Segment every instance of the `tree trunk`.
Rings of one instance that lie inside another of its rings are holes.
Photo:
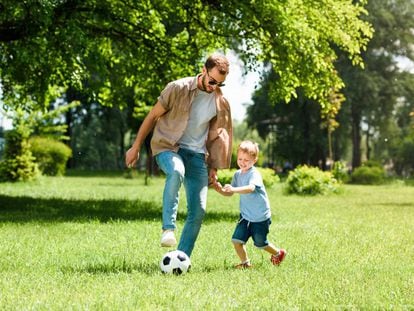
[[[125,143],[124,141],[125,137],[125,133],[124,126],[121,126],[119,130],[120,137],[119,148],[119,155],[120,159],[121,160],[117,161],[118,168],[122,170],[123,169],[125,168],[125,161],[124,161],[126,149],[125,151]]]
[[[351,112],[352,134],[352,169],[354,169],[360,166],[361,164],[361,131],[360,127],[361,121],[361,114],[359,110],[357,108],[355,104],[352,104],[351,108]]]
[[[66,143],[69,147],[71,147],[73,138],[72,135],[72,121],[73,117],[72,113],[72,109],[70,109],[66,112],[65,117],[65,122],[67,127],[65,135],[70,138],[68,140]],[[69,159],[66,166],[67,166],[68,169],[74,168],[75,163],[75,150],[72,150],[73,154],[72,155]]]
[[[370,127],[368,124],[368,128],[366,132],[366,159],[369,160],[370,158],[371,153],[370,140]]]

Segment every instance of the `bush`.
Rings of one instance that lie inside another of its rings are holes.
[[[232,180],[232,178],[234,174],[237,170],[235,169],[219,169],[217,173],[218,177],[218,181],[223,185],[228,184],[230,184]]]
[[[414,134],[405,138],[399,146],[397,152],[395,160],[395,164],[396,172],[402,176],[407,177],[414,176]]]
[[[275,184],[280,182],[280,177],[276,174],[274,170],[270,168],[264,168],[258,167],[257,169],[261,174],[263,179],[264,185],[268,188],[270,188],[275,185]]]
[[[63,143],[54,139],[43,137],[34,137],[30,139],[31,151],[34,156],[35,157],[41,171],[45,175],[54,176],[61,175],[65,174],[67,160],[71,157],[72,153],[71,149]]]
[[[330,172],[322,172],[319,168],[315,167],[310,167],[305,165],[296,167],[293,171],[290,171],[288,177],[286,181],[286,186],[285,191],[289,194],[311,195],[324,194],[335,192],[339,191],[339,185],[337,181]]]
[[[265,187],[269,188],[280,181],[280,180],[279,176],[275,174],[274,170],[269,168],[263,168],[257,167],[258,172],[259,171],[262,176],[263,182],[265,186]],[[218,180],[222,185],[229,184],[231,183],[233,175],[238,170],[234,169],[224,169],[222,170],[218,170]]]
[[[6,133],[6,141],[4,153],[4,160],[0,162],[0,181],[27,181],[35,179],[39,176],[39,170],[34,158],[30,150],[30,146],[28,140],[29,132],[27,128],[23,126],[20,126],[15,129],[11,130]]]
[[[381,184],[385,182],[385,171],[382,167],[374,166],[367,166],[363,165],[363,166],[356,168],[351,175],[351,182],[355,184],[376,185]]]
[[[339,161],[335,161],[337,162],[334,162],[331,172],[333,176],[338,182],[345,183],[349,181],[350,177],[348,173],[348,169],[345,162]]]
[[[380,168],[382,169],[383,167],[381,163],[375,160],[368,160],[364,162],[363,161],[362,166],[367,167],[374,168],[372,167]]]

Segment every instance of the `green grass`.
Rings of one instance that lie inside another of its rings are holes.
[[[230,240],[238,214],[238,197],[223,197],[210,190],[207,215],[191,259],[193,265],[190,273],[182,276],[164,275],[159,270],[159,261],[167,249],[159,248],[163,180],[159,178],[152,179],[150,186],[145,186],[143,178],[125,179],[117,174],[106,176],[74,176],[58,178],[45,178],[33,183],[0,183],[0,310],[86,310],[227,310],[231,309],[248,310],[322,309],[335,310],[383,309],[414,310],[414,187],[401,184],[381,186],[345,186],[340,195],[305,197],[284,195],[280,184],[268,191],[272,205],[273,219],[269,238],[274,244],[288,249],[288,256],[280,267],[271,266],[268,255],[248,242],[248,251],[254,265],[252,270],[238,271],[231,268],[237,261]],[[185,212],[185,196],[183,191],[179,211],[178,233],[182,229]]]

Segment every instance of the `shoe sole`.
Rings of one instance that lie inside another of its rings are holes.
[[[178,243],[175,241],[162,241],[161,244],[162,247],[172,247],[176,245]]]

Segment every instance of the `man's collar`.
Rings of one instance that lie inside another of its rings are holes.
[[[191,90],[197,89],[198,83],[198,78],[202,75],[201,73],[199,74],[194,78],[191,86],[190,89]]]

